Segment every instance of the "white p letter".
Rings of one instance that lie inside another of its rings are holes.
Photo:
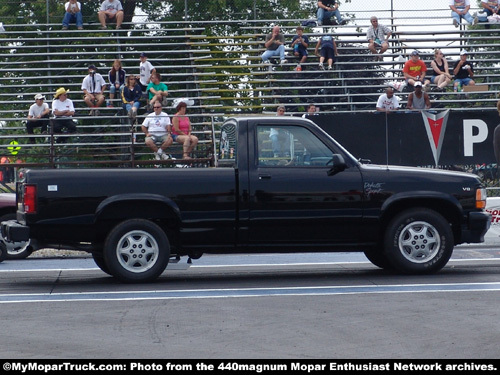
[[[487,139],[488,133],[488,127],[486,123],[482,120],[476,119],[468,119],[463,121],[463,125],[464,147],[464,156],[473,156],[473,147],[474,143],[480,143]],[[475,135],[473,134],[474,128],[478,128],[478,133]]]

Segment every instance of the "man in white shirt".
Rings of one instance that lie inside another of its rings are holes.
[[[147,87],[151,81],[151,75],[156,72],[156,70],[152,64],[148,61],[147,60],[147,54],[143,52],[140,56],[140,75],[139,80],[143,93],[146,93],[147,89]]]
[[[386,93],[381,95],[378,100],[377,103],[376,107],[377,111],[381,112],[385,112],[389,113],[398,109],[399,107],[399,102],[398,98],[394,95],[394,90],[391,86],[386,89]]]
[[[65,5],[65,15],[62,22],[63,26],[62,30],[67,30],[70,23],[76,23],[78,30],[83,30],[83,19],[81,9],[81,3],[75,0],[69,0]]]
[[[67,129],[68,133],[76,133],[76,126],[73,121],[72,117],[75,113],[73,102],[66,96],[69,91],[61,87],[56,91],[52,105],[52,112],[55,118],[53,120],[53,130],[54,134],[58,133],[62,133],[62,129],[65,128]]]
[[[91,64],[88,68],[89,73],[83,80],[81,88],[84,94],[84,100],[90,109],[91,107],[90,116],[97,116],[99,113],[97,109],[99,107],[104,103],[105,99],[104,95],[104,91],[106,88],[106,83],[103,77],[97,71],[95,65]]]
[[[173,142],[172,136],[170,135],[171,131],[171,122],[169,116],[164,112],[162,112],[162,104],[159,102],[155,102],[153,107],[154,112],[147,115],[141,127],[146,136],[145,143],[148,147],[154,151],[155,159],[158,160],[165,160],[169,159],[169,155],[164,152]],[[160,148],[156,145],[160,143]]]
[[[48,133],[47,132],[49,121],[50,109],[48,104],[44,102],[45,96],[41,94],[37,94],[35,97],[35,103],[30,106],[28,114],[28,120],[26,124],[27,132],[29,134],[34,134],[34,128],[40,127],[42,134]],[[34,139],[31,140],[34,142]]]
[[[451,15],[453,19],[453,23],[455,27],[459,26],[462,18],[466,20],[469,24],[475,25],[478,21],[477,16],[473,18],[469,13],[470,5],[470,0],[449,0],[449,6],[451,10]]]
[[[101,5],[100,11],[98,13],[98,17],[101,24],[101,29],[103,30],[107,29],[106,22],[116,22],[116,29],[120,29],[123,21],[124,15],[122,4],[119,0],[105,0]]]

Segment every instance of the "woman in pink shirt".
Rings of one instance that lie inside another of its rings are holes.
[[[198,138],[191,134],[191,126],[189,118],[186,115],[187,104],[184,102],[180,102],[176,108],[177,112],[174,116],[172,120],[172,137],[174,141],[178,143],[183,144],[183,159],[191,159],[190,154],[196,146],[198,142]]]

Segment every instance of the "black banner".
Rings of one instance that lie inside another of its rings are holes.
[[[454,165],[487,164],[496,162],[493,146],[493,134],[496,127],[500,122],[499,116],[496,110],[460,111],[445,110],[441,111],[431,111],[422,112],[402,111],[394,112],[387,115],[383,113],[359,113],[319,114],[308,117],[332,136],[357,158],[369,159],[375,164],[389,164],[413,166],[438,165]]]

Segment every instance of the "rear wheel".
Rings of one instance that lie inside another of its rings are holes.
[[[6,259],[24,259],[28,257],[33,251],[32,247],[30,246],[30,242],[29,240],[25,242],[6,242]],[[5,221],[12,220],[16,220],[16,213],[10,213],[4,215],[0,217],[0,222]]]
[[[168,263],[170,254],[170,247],[168,239],[164,231],[157,225],[150,221],[142,219],[130,219],[119,224],[111,231],[106,239],[104,247],[104,262],[111,274],[124,282],[149,282],[155,280],[165,269]]]
[[[418,273],[423,274],[436,272],[445,266],[451,256],[454,246],[454,240],[452,230],[450,225],[444,217],[435,211],[428,209],[410,209],[399,214],[390,222],[385,235],[385,255],[388,261],[393,265],[396,270],[406,273]]]

